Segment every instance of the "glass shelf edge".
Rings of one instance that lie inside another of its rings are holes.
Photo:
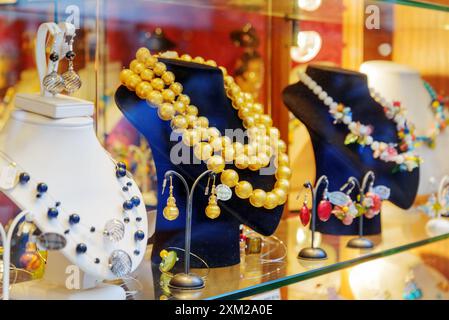
[[[449,12],[449,6],[444,5],[442,4],[426,2],[419,1],[413,0],[376,0],[377,2],[393,4],[394,5],[402,5],[416,7],[433,10]]]
[[[449,233],[422,240],[410,243],[404,245],[365,255],[361,257],[340,262],[331,265],[315,269],[298,274],[270,281],[260,284],[237,290],[227,293],[206,298],[205,300],[235,300],[244,298],[276,289],[289,285],[301,282],[306,280],[350,267],[358,265],[362,263],[393,255],[415,248],[447,239],[449,239]]]

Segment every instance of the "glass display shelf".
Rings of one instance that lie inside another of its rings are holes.
[[[227,267],[210,269],[206,281],[206,287],[200,292],[191,292],[187,294],[172,296],[161,288],[159,268],[150,262],[151,246],[148,247],[146,257],[133,276],[142,284],[142,290],[133,298],[138,299],[241,299],[343,269],[365,262],[378,259],[449,238],[449,233],[436,236],[428,236],[425,226],[429,218],[424,214],[415,210],[404,211],[387,202],[382,213],[382,234],[368,237],[375,243],[375,247],[370,250],[351,249],[346,247],[347,241],[355,236],[336,236],[317,234],[316,245],[327,251],[328,259],[323,261],[307,262],[297,259],[298,252],[303,248],[310,245],[310,230],[302,227],[297,216],[293,215],[282,221],[275,234],[276,238],[269,238],[271,248],[265,248],[268,254],[261,259],[260,255],[244,255],[244,261],[238,265]],[[192,269],[193,272],[203,276],[208,272],[204,269]],[[281,240],[286,245],[274,245],[277,239]],[[278,261],[284,254],[286,246],[286,257],[282,262]],[[182,272],[182,261],[178,261],[179,268],[178,272]]]

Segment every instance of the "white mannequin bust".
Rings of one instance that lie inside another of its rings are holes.
[[[416,126],[416,135],[427,134],[434,120],[434,115],[430,107],[431,98],[424,85],[419,73],[410,67],[392,62],[388,61],[369,61],[361,64],[360,71],[367,74],[369,86],[375,89],[381,96],[389,101],[400,101],[403,106],[407,108],[407,113],[408,119]],[[434,177],[437,179],[449,173],[449,163],[447,160],[446,146],[449,145],[449,135],[447,130],[441,133],[436,139],[436,146],[434,150],[424,145],[417,149],[417,153],[422,157],[423,161],[420,167],[420,182],[418,190],[418,195],[426,195],[436,191],[431,189],[430,179]]]
[[[50,250],[44,279],[19,284],[12,286],[12,298],[64,298],[69,299],[78,298],[125,299],[124,291],[119,287],[99,285],[96,296],[94,288],[99,281],[120,278],[111,270],[110,259],[112,253],[121,250],[131,258],[131,272],[136,269],[144,257],[148,235],[147,215],[141,194],[135,182],[127,176],[118,178],[116,174],[116,164],[109,156],[97,139],[93,124],[93,106],[91,102],[69,97],[64,95],[49,96],[45,91],[40,94],[18,94],[16,101],[16,110],[0,133],[0,169],[10,165],[11,161],[16,162],[18,168],[31,176],[30,182],[23,184],[18,183],[13,189],[3,190],[22,210],[28,210],[32,215],[33,221],[43,233],[54,232],[63,235],[67,241],[65,248],[56,252]],[[80,289],[92,290],[67,290],[65,281],[67,277],[66,268],[71,264],[76,265],[82,271]],[[123,238],[117,241],[112,241],[103,234],[106,223],[113,219],[119,220],[124,227]],[[132,197],[137,197],[141,203],[130,210],[124,210],[123,203]],[[55,201],[60,201],[57,218],[50,218],[47,213]],[[36,197],[36,185],[41,182],[47,183],[48,189],[40,198]],[[69,224],[69,216],[74,213],[80,217],[80,223]],[[79,253],[76,249],[81,242],[87,247],[86,253]],[[139,230],[144,231],[144,238],[136,240],[134,233]],[[39,32],[53,31],[54,24],[43,31],[40,27]],[[38,42],[36,50],[44,48],[45,44]],[[45,41],[46,37],[41,34],[37,41]],[[47,68],[41,65],[38,69],[40,73]],[[37,63],[46,63],[41,60],[37,59]]]

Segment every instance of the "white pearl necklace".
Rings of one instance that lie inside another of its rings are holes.
[[[307,87],[329,108],[329,112],[334,120],[334,124],[342,123],[347,126],[349,133],[346,137],[345,144],[357,143],[363,146],[369,145],[373,153],[373,157],[381,160],[385,162],[392,162],[396,164],[394,171],[412,171],[419,166],[421,159],[412,152],[414,145],[413,126],[408,125],[405,115],[405,110],[398,105],[390,103],[370,89],[370,93],[373,99],[380,104],[381,104],[388,119],[393,120],[396,124],[398,135],[400,141],[399,148],[399,152],[397,144],[389,143],[375,140],[371,135],[374,129],[372,125],[365,125],[357,121],[353,121],[351,108],[340,103],[335,102],[321,86],[305,73],[300,73],[299,76],[301,82]]]

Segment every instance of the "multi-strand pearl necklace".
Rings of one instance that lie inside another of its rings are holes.
[[[226,93],[232,103],[232,107],[237,110],[249,137],[249,143],[233,142],[228,136],[222,136],[219,130],[214,127],[209,127],[209,121],[206,117],[198,115],[198,108],[191,104],[190,97],[182,93],[183,85],[176,81],[173,72],[167,70],[165,63],[159,61],[158,57],[196,63],[216,67],[215,61],[211,60],[206,61],[200,57],[193,58],[188,55],[178,56],[177,52],[167,52],[159,56],[153,55],[145,48],[140,48],[136,54],[136,59],[131,62],[129,68],[121,71],[120,82],[130,90],[135,92],[138,97],[146,100],[151,107],[157,107],[159,116],[162,120],[171,121],[171,128],[182,134],[182,142],[194,148],[194,155],[199,159],[206,162],[208,168],[216,173],[221,173],[221,182],[231,188],[235,186],[235,194],[242,199],[248,199],[253,206],[272,209],[286,202],[291,174],[285,142],[281,140],[279,130],[272,126],[272,120],[270,116],[263,113],[264,109],[260,103],[255,102],[251,94],[244,93],[224,67],[219,67],[223,73]],[[257,171],[269,165],[273,156],[276,167],[275,174],[277,181],[273,190],[267,192],[261,189],[255,189],[248,181],[240,180],[237,172],[232,169],[225,169],[225,164],[233,162],[239,170],[248,169],[252,171]]]
[[[51,221],[53,226],[58,230],[58,234],[50,233],[48,242],[64,240],[63,242],[74,246],[74,254],[87,256],[92,266],[106,263],[108,267],[115,276],[119,277],[123,277],[129,274],[132,269],[132,262],[130,257],[124,250],[115,250],[108,256],[104,253],[105,257],[93,256],[89,253],[88,247],[84,240],[88,234],[101,233],[106,239],[112,243],[117,243],[124,238],[126,225],[132,224],[131,230],[135,229],[134,236],[136,246],[133,255],[138,256],[144,253],[145,243],[140,244],[145,237],[144,231],[140,229],[140,223],[142,218],[137,211],[137,207],[141,205],[141,201],[139,197],[130,195],[133,185],[130,179],[124,179],[128,175],[125,164],[121,162],[116,162],[111,159],[114,163],[116,168],[116,176],[120,186],[120,190],[124,200],[122,208],[123,213],[120,213],[120,219],[116,218],[106,221],[104,226],[100,227],[92,225],[85,224],[81,216],[75,211],[67,210],[62,203],[50,194],[48,183],[35,181],[25,169],[4,152],[0,151],[0,157],[9,164],[1,170],[6,170],[11,169],[14,175],[7,178],[11,180],[11,190],[15,188],[26,189],[35,194],[36,205],[43,210],[38,219],[47,219]],[[33,219],[37,219],[38,211],[32,212]],[[131,223],[131,216],[136,221]]]
[[[391,162],[396,164],[394,171],[412,171],[419,166],[421,161],[419,157],[412,152],[415,138],[413,134],[413,126],[408,125],[405,115],[405,110],[397,103],[392,104],[387,102],[377,94],[370,90],[372,98],[376,100],[382,106],[387,118],[395,122],[399,140],[399,145],[374,140],[372,136],[373,127],[369,125],[365,125],[357,121],[353,121],[351,108],[341,103],[335,102],[333,98],[328,95],[327,92],[305,73],[300,73],[300,81],[312,91],[329,109],[329,113],[334,120],[334,124],[343,124],[347,126],[349,132],[344,141],[345,145],[357,143],[363,146],[370,146],[373,153],[373,157],[381,160],[385,162]]]

